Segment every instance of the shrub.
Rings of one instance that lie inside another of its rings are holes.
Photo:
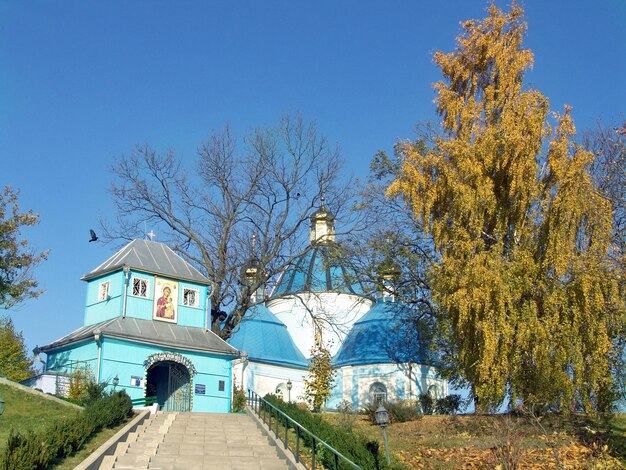
[[[69,455],[81,448],[84,443],[96,432],[105,427],[112,427],[125,421],[132,413],[132,406],[130,398],[123,390],[103,397],[95,401],[78,415],[54,421],[41,432],[37,433],[32,432],[22,433],[10,431],[6,446],[0,455],[0,470],[26,470],[46,468],[56,460]]]
[[[461,408],[461,402],[462,404],[461,396],[457,394],[452,394],[447,396],[436,401],[435,408],[435,412],[438,414],[446,414],[446,415],[458,413]]]
[[[245,410],[246,406],[246,394],[244,390],[243,386],[237,386],[236,381],[234,381],[233,390],[233,399],[231,409],[232,412],[241,412]]]
[[[376,419],[376,411],[380,405],[379,403],[374,403],[372,402],[365,405],[363,409],[363,413],[368,416],[368,420],[373,424],[377,424]],[[394,421],[394,417],[392,413],[389,413],[389,424],[392,424]],[[383,406],[387,407],[386,401]]]
[[[384,456],[379,456],[377,442],[369,440],[363,435],[331,424],[323,419],[319,414],[313,414],[310,410],[300,408],[297,404],[285,402],[273,395],[268,395],[264,397],[271,403],[311,432],[323,440],[342,454],[365,469],[387,468]],[[317,448],[317,454],[325,468],[334,468],[333,455],[321,446]],[[302,440],[307,447],[311,447],[311,438],[305,433],[301,433]]]
[[[384,402],[383,405],[389,413],[390,424],[394,422],[405,422],[419,419],[421,415],[416,402],[412,400],[397,400],[395,401]],[[375,413],[379,406],[379,404],[369,403],[364,409],[365,414],[367,414],[371,423],[376,425],[376,415]]]
[[[338,425],[342,428],[349,430],[353,430],[352,429],[356,420],[356,415],[349,401],[343,399],[336,407],[338,414]]]
[[[87,384],[91,382],[92,375],[89,369],[85,367],[86,368],[78,368],[70,375],[68,392],[67,397],[70,401],[78,403],[84,398],[86,392]]]
[[[428,415],[433,414],[434,410],[434,401],[431,395],[427,393],[422,393],[424,394],[420,394],[418,398],[423,415]]]
[[[416,420],[422,417],[416,402],[412,400],[397,400],[385,404],[389,412],[393,417],[393,421],[398,422],[404,422]]]
[[[105,390],[108,384],[107,382],[98,383],[94,380],[90,380],[86,384],[83,395],[80,403],[84,406],[88,406],[104,396],[105,394]]]

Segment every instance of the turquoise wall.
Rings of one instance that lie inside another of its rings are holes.
[[[92,325],[121,315],[122,307],[122,296],[124,280],[124,275],[122,271],[118,271],[101,277],[90,280],[87,285],[86,304],[84,316],[84,326]],[[99,290],[100,284],[107,281],[110,282],[109,291],[109,300],[98,301]]]
[[[113,378],[117,375],[119,379],[118,389],[125,389],[132,399],[143,397],[145,393],[144,388],[131,385],[131,378],[135,376],[144,380],[146,372],[143,365],[144,361],[152,354],[159,352],[176,352],[186,357],[196,366],[197,374],[192,377],[193,411],[204,412],[229,412],[231,404],[232,370],[232,358],[171,348],[163,348],[150,345],[125,341],[109,338],[103,338],[102,355],[101,380],[108,380],[110,384]],[[205,395],[199,395],[195,394],[195,384],[205,385]],[[224,381],[224,391],[219,391],[219,381]]]
[[[64,347],[47,354],[45,371],[51,371],[72,373],[78,368],[84,369],[88,368],[94,378],[97,371],[98,348],[95,339],[91,338],[76,344],[71,347]]]
[[[206,319],[207,287],[208,286],[187,282],[180,281],[179,284],[179,296],[178,319],[178,324],[186,326],[197,327],[204,328]],[[183,296],[184,288],[188,288],[197,289],[199,293],[198,307],[183,306]]]
[[[122,315],[123,305],[123,296],[125,277],[123,270],[94,279],[88,281],[84,325],[86,326],[101,322]],[[126,309],[126,316],[146,320],[152,320],[154,295],[155,275],[131,269],[127,286]],[[207,286],[191,282],[179,281],[178,298],[178,310],[177,325],[204,328],[206,319]],[[198,307],[183,306],[183,294],[185,287],[198,290]],[[139,278],[147,281],[147,297],[133,296],[133,278]],[[100,283],[110,281],[110,299],[103,301],[98,301]],[[176,280],[175,279],[159,276],[166,279]]]
[[[145,360],[152,354],[160,352],[174,352],[187,357],[195,366],[197,374],[192,377],[193,411],[226,413],[230,411],[232,390],[232,357],[189,351],[172,348],[163,348],[151,345],[101,337],[101,349],[100,382],[107,382],[109,392],[112,388],[113,378],[117,376],[120,380],[116,390],[125,389],[132,399],[145,397],[145,385],[146,371],[143,365]],[[95,378],[97,367],[98,349],[95,340],[91,339],[47,353],[46,370],[73,372],[78,366],[83,367],[88,366]],[[134,376],[145,382],[143,386],[134,386],[131,381]],[[204,385],[204,394],[195,394],[197,384]],[[224,391],[219,391],[220,381],[224,383]]]

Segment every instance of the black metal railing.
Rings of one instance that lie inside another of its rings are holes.
[[[294,454],[297,463],[301,463],[306,466],[306,462],[302,461],[301,456],[301,442],[308,442],[311,449],[311,463],[310,470],[315,470],[317,465],[322,465],[320,455],[325,451],[330,452],[331,468],[337,470],[341,468],[350,468],[361,470],[363,468],[350,460],[317,436],[308,430],[264,398],[259,396],[253,390],[248,390],[248,398],[247,400],[248,408],[256,414],[268,427],[283,444],[285,448],[291,450]],[[290,448],[289,430],[295,438],[295,444],[294,448]],[[325,459],[327,464],[329,459]],[[284,434],[282,429],[284,425]]]

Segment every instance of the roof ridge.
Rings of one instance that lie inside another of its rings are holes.
[[[181,280],[200,283],[206,285],[210,283],[208,278],[165,243],[149,240],[135,239],[124,246],[93,270],[84,275],[81,279],[86,281],[127,267],[154,274]]]

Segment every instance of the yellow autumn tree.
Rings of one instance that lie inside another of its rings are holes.
[[[387,194],[402,196],[420,219],[440,258],[431,272],[433,297],[443,313],[443,323],[455,352],[456,367],[462,380],[470,384],[480,410],[499,406],[506,398],[535,402],[565,410],[578,405],[587,410],[604,409],[610,401],[612,343],[624,321],[623,297],[607,256],[611,231],[611,206],[593,186],[588,170],[594,156],[571,142],[575,131],[569,108],[557,118],[554,131],[548,124],[550,113],[548,100],[538,91],[524,86],[524,74],[533,64],[533,53],[521,45],[526,29],[522,8],[515,3],[507,13],[492,4],[484,21],[465,21],[455,52],[435,54],[434,59],[442,72],[443,80],[435,84],[437,109],[444,129],[431,150],[421,153],[415,145],[401,145],[402,168]]]
[[[329,351],[322,341],[321,335],[318,331],[315,335],[315,341],[311,351],[311,360],[309,366],[309,374],[304,380],[304,396],[311,406],[314,412],[319,412],[330,396],[334,384],[336,372],[332,366],[331,355]]]

